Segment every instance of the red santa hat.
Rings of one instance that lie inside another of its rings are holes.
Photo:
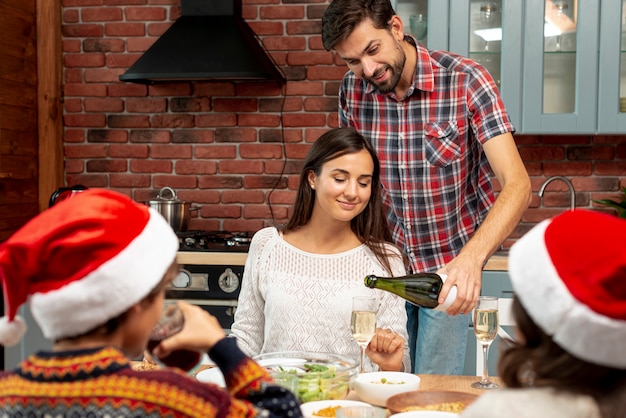
[[[32,314],[46,338],[53,340],[82,334],[121,314],[148,294],[160,282],[175,259],[178,248],[178,239],[168,223],[158,212],[121,194],[106,190],[90,189],[47,209],[31,220],[0,246],[0,279],[2,283],[5,302],[5,316],[0,319],[0,344],[7,346],[18,343],[25,331],[23,322],[17,315],[19,307],[29,300]]]
[[[626,338],[626,220],[598,212],[583,210],[575,210],[566,212],[552,219],[541,222],[514,244],[509,254],[509,271],[515,293],[532,319],[565,350],[571,354],[592,363],[617,368],[626,368],[626,357],[624,345]]]

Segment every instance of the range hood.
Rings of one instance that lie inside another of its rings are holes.
[[[118,77],[122,81],[146,84],[170,81],[233,80],[262,81],[275,81],[283,84],[285,79],[272,60],[262,47],[253,31],[243,19],[241,13],[241,0],[181,0],[181,16],[126,72]]]

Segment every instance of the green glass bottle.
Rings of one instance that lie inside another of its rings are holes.
[[[369,275],[365,277],[365,286],[384,290],[395,294],[403,298],[414,305],[427,308],[435,308],[439,307],[438,298],[446,276],[435,273],[419,273],[396,277],[381,277],[374,275]],[[443,305],[448,306],[456,298],[456,287],[453,286],[454,292],[450,291],[446,300]]]

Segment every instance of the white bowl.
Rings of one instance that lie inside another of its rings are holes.
[[[420,383],[420,379],[417,375],[401,372],[382,371],[378,372],[362,373],[357,376],[354,382],[354,388],[359,398],[364,401],[374,405],[382,406],[386,406],[387,399],[398,394],[418,390]]]

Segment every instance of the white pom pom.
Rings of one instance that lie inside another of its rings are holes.
[[[8,322],[7,317],[0,317],[0,345],[7,346],[11,346],[15,345],[20,342],[20,341],[25,334],[27,329],[25,321],[20,317],[16,316],[12,322]]]

